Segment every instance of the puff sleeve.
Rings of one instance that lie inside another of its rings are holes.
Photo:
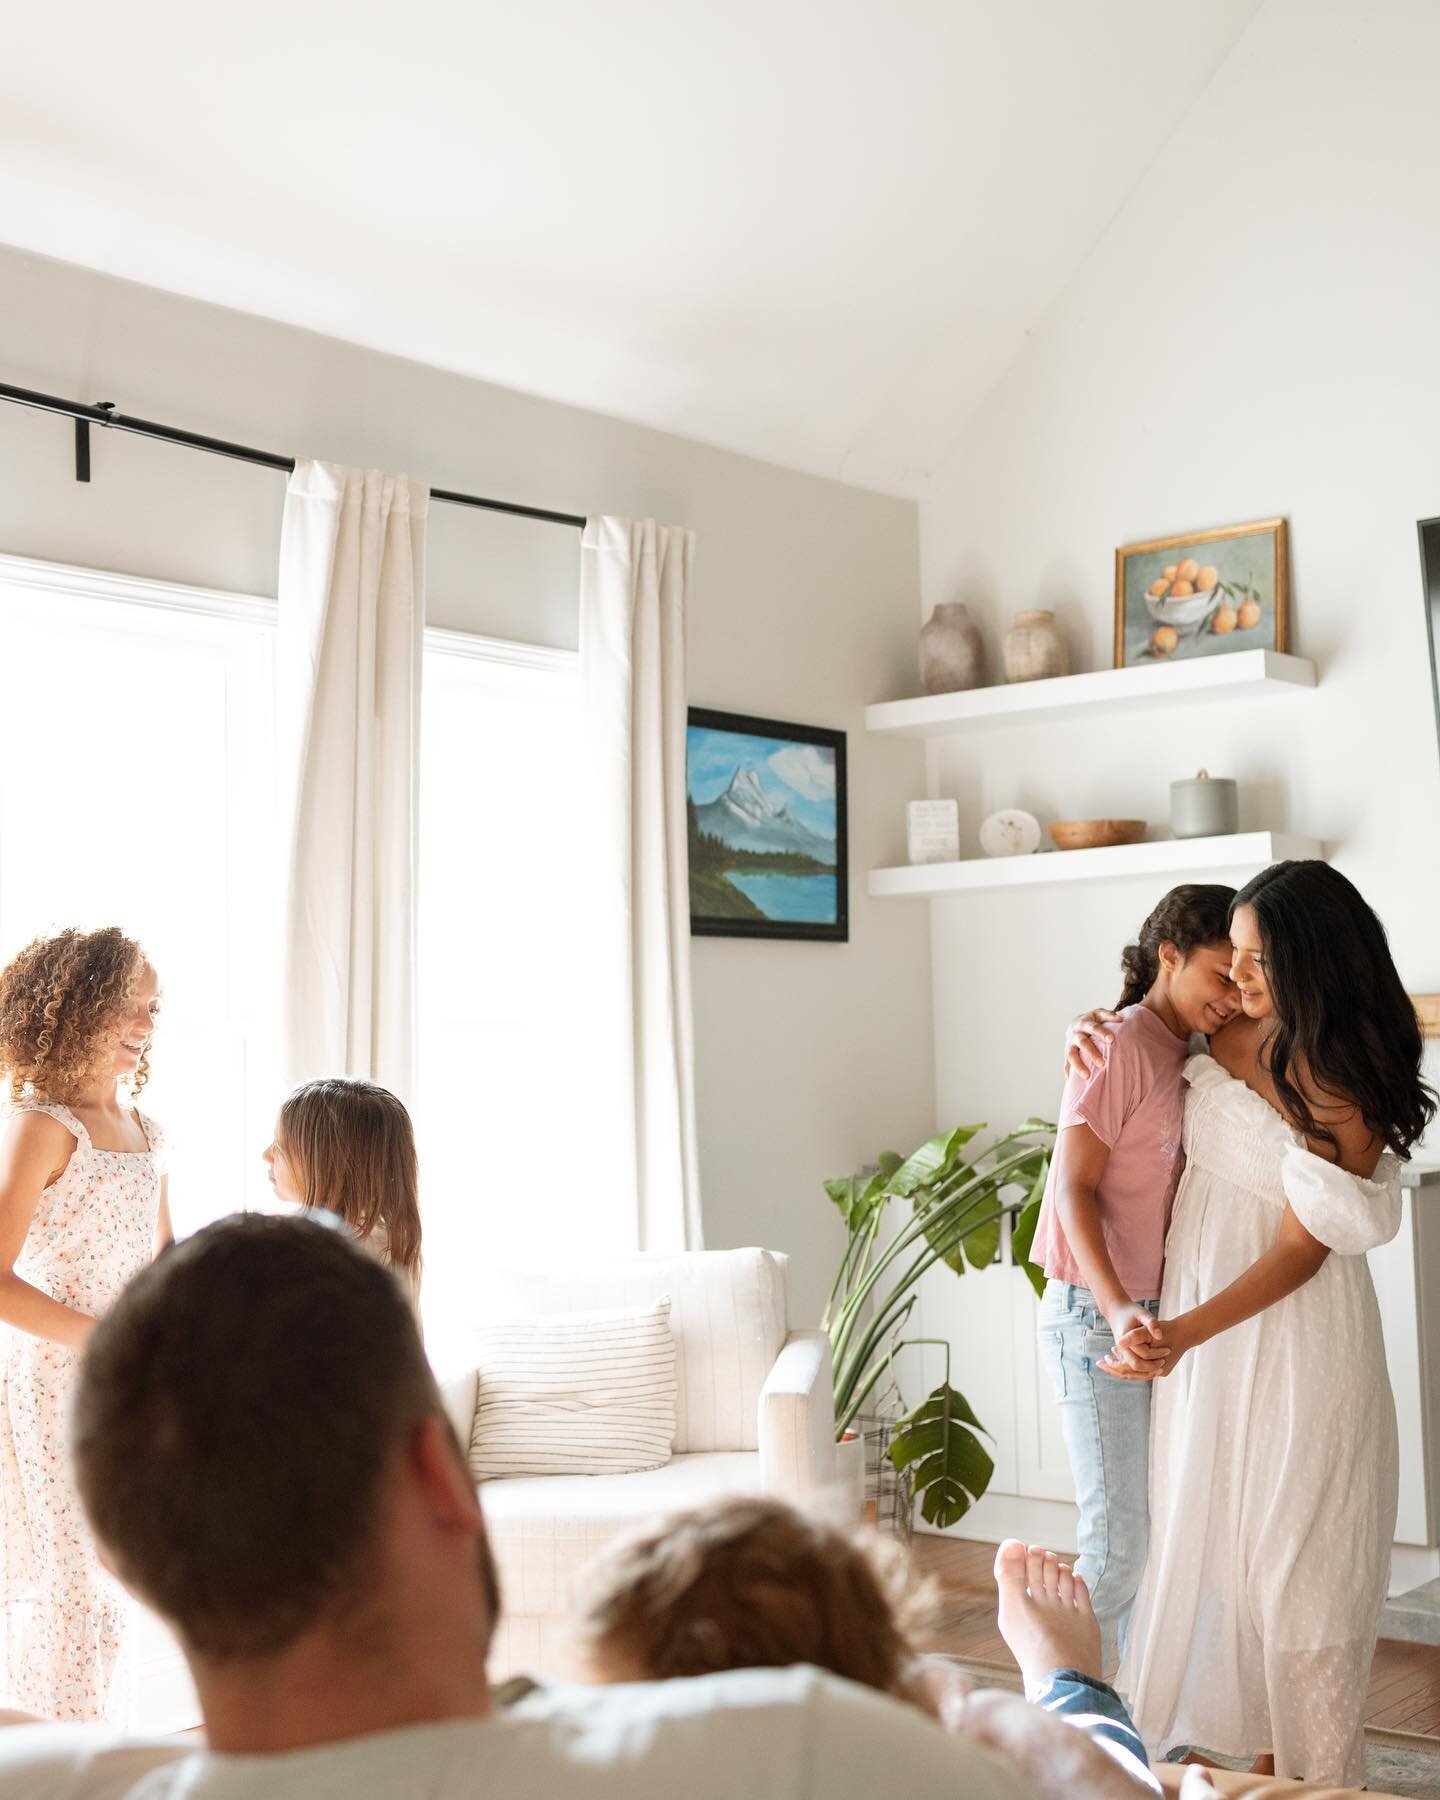
[[[1342,1255],[1360,1255],[1391,1240],[1399,1230],[1402,1214],[1399,1161],[1389,1151],[1383,1154],[1372,1180],[1355,1176],[1318,1156],[1298,1142],[1287,1147],[1282,1164],[1282,1182],[1288,1202],[1303,1226],[1325,1246]]]

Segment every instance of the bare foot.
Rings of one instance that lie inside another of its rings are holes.
[[[1053,1553],[1009,1538],[998,1549],[994,1570],[999,1594],[999,1629],[1020,1667],[1028,1695],[1041,1685],[1048,1674],[1059,1667],[1072,1669],[1098,1680],[1101,1674],[1101,1635],[1085,1582]]]

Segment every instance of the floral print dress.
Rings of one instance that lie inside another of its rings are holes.
[[[0,1326],[0,1657],[0,1697],[8,1705],[57,1720],[125,1723],[131,1700],[130,1672],[124,1653],[130,1608],[123,1592],[99,1561],[72,1478],[67,1441],[68,1408],[82,1352]],[[94,1317],[105,1313],[129,1279],[152,1259],[161,1193],[162,1139],[155,1123],[136,1112],[149,1148],[135,1152],[97,1149],[82,1122],[62,1104],[28,1100],[16,1110],[47,1112],[71,1131],[77,1143],[63,1172],[41,1195],[14,1273],[56,1300]]]

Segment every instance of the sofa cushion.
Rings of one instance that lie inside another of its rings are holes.
[[[787,1337],[786,1257],[764,1249],[631,1255],[588,1268],[497,1273],[489,1282],[481,1317],[573,1311],[582,1308],[639,1306],[668,1295],[671,1301],[670,1327],[676,1342],[678,1393],[674,1448],[677,1454],[757,1450],[759,1393]]]
[[[515,1318],[493,1324],[480,1334],[469,1464],[477,1483],[515,1477],[606,1477],[657,1468],[670,1460],[676,1420],[676,1350],[669,1326],[670,1304],[667,1296],[645,1306]]]
[[[485,1485],[480,1492],[488,1535],[499,1567],[505,1615],[569,1613],[581,1573],[599,1550],[617,1536],[656,1515],[688,1508],[727,1492],[759,1492],[761,1475],[759,1453],[677,1454],[664,1468],[595,1480],[582,1477],[515,1479]]]

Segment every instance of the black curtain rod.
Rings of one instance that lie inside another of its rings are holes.
[[[94,424],[287,472],[295,470],[295,459],[119,413],[111,402],[89,406],[0,382],[0,399],[69,417],[76,422],[76,480],[89,481],[89,427]],[[438,501],[585,529],[585,517],[431,487],[430,496]]]

